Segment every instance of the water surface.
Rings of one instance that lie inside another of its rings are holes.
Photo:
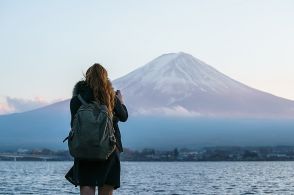
[[[294,194],[294,162],[122,162],[121,188],[117,189],[114,194],[127,195],[138,194],[142,195],[163,194],[218,194],[281,194],[285,195],[290,194]],[[79,188],[76,188],[65,179],[64,175],[71,166],[73,162],[12,162],[0,161],[0,194],[62,194],[79,194]]]

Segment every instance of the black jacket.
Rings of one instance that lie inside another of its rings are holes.
[[[81,105],[81,103],[77,96],[79,94],[81,95],[83,99],[87,102],[93,101],[94,99],[93,93],[91,89],[87,84],[85,81],[80,81],[75,84],[73,91],[73,95],[70,102],[71,118],[71,128],[73,122],[74,116]],[[118,97],[116,95],[115,102],[114,111],[113,116],[114,114],[113,121],[113,126],[115,130],[115,135],[117,142],[117,146],[120,152],[124,151],[122,145],[121,140],[121,136],[118,124],[119,121],[124,122],[128,119],[128,114],[126,106],[122,104]]]

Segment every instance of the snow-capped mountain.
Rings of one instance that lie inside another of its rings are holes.
[[[290,145],[294,143],[293,129],[294,125],[294,102],[256,90],[230,78],[203,62],[186,53],[173,53],[163,55],[123,77],[113,81],[115,88],[121,90],[131,116],[126,123],[120,123],[124,147],[139,148],[149,147],[153,148],[194,147],[198,146],[245,145]],[[70,111],[69,99],[45,107],[26,112],[0,116],[0,151],[8,149],[44,147],[60,149],[67,149],[67,144],[61,142],[68,134],[70,126]],[[178,116],[218,116],[216,117],[176,117]],[[231,116],[240,116],[235,119]],[[160,117],[166,115],[170,117]]]
[[[179,52],[181,53],[171,53],[162,55],[158,57],[144,66],[137,69],[123,77],[116,80],[113,83],[116,89],[120,89],[124,95],[127,104],[132,114],[163,114],[172,115],[229,116],[269,117],[294,117],[294,102],[286,99],[277,97],[267,93],[254,89],[228,77],[215,69],[211,66],[187,53]]]

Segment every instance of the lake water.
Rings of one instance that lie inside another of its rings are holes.
[[[113,193],[119,195],[130,195],[137,194],[141,195],[164,194],[206,194],[210,195],[214,194],[218,195],[223,194],[280,194],[285,195],[290,194],[294,194],[294,162],[122,162],[121,187]],[[64,175],[71,166],[73,162],[10,162],[0,161],[0,194],[48,194],[52,195],[71,194],[79,194],[79,188],[76,188],[65,179]]]

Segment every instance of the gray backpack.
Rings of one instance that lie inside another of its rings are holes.
[[[82,104],[75,115],[73,121],[73,125],[68,137],[68,145],[70,154],[75,158],[79,159],[96,160],[107,160],[110,155],[115,149],[116,140],[114,134],[114,130],[113,126],[112,117],[107,110],[107,107],[98,103],[94,101],[87,103],[79,94],[78,97]]]

